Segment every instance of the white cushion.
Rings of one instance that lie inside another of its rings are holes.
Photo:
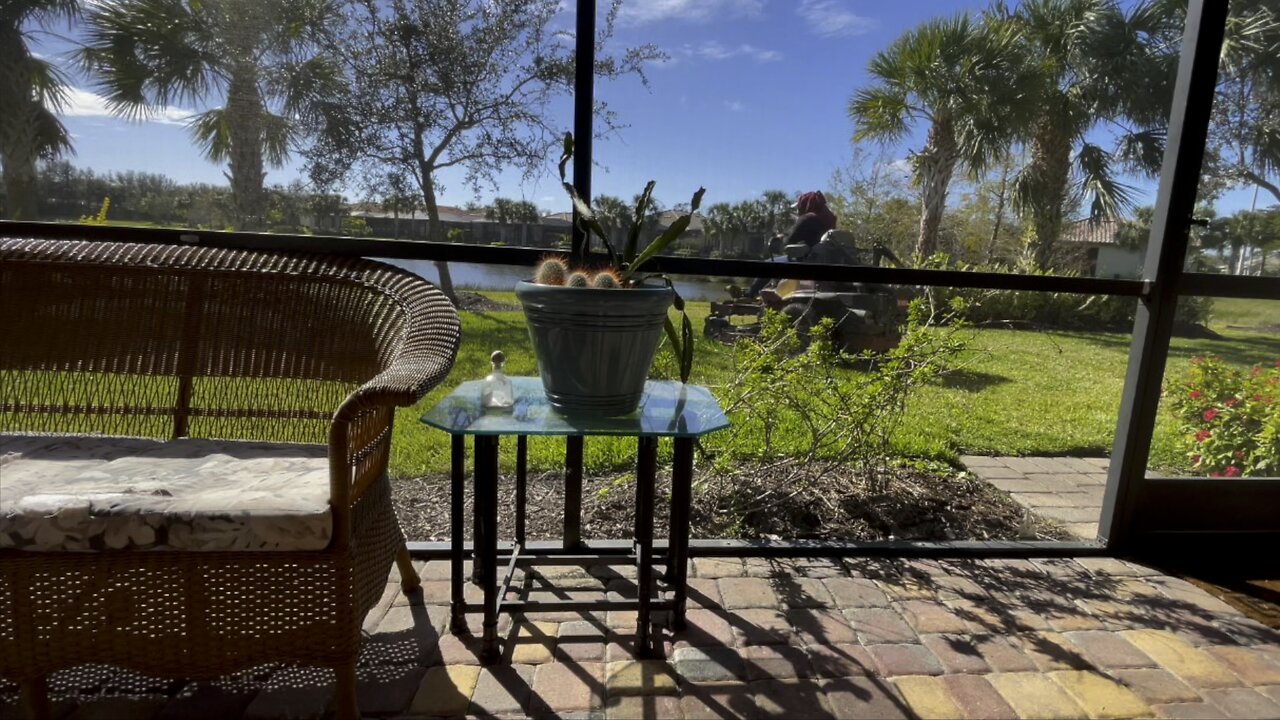
[[[328,546],[332,528],[327,447],[184,439],[166,442],[132,438],[0,435],[0,547],[34,551],[172,550],[192,551],[317,550]]]

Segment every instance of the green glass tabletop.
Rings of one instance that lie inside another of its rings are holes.
[[[543,435],[695,437],[728,427],[729,422],[716,400],[705,387],[670,381],[648,381],[639,408],[632,414],[611,418],[564,416],[549,407],[540,379],[533,377],[512,377],[515,405],[508,411],[484,410],[480,402],[482,380],[464,382],[429,410],[421,419],[423,423],[453,434],[476,435]]]

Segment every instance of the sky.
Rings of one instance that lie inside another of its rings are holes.
[[[827,187],[832,171],[850,161],[852,125],[845,111],[850,95],[868,82],[865,69],[872,56],[903,32],[928,18],[979,9],[987,3],[940,0],[885,3],[874,0],[626,0],[611,45],[614,51],[651,42],[668,55],[668,60],[646,66],[648,88],[635,77],[597,83],[597,99],[605,101],[624,125],[617,133],[596,142],[593,192],[631,198],[651,179],[658,181],[655,195],[667,205],[687,201],[700,184],[708,189],[703,203],[736,202],[775,188],[791,193]],[[224,168],[203,159],[182,123],[196,108],[164,108],[144,123],[112,118],[85,78],[74,78],[75,90],[63,118],[78,150],[71,162],[98,170],[134,170],[163,173],[181,182],[225,183]],[[549,157],[543,177],[526,182],[513,172],[501,175],[499,188],[482,187],[477,195],[459,175],[445,175],[441,203],[454,205],[501,196],[529,200],[549,212],[569,209],[554,176],[556,157]],[[1251,191],[1231,192],[1216,204],[1223,215],[1249,206]],[[889,153],[900,160],[923,143],[924,128],[919,128]],[[301,176],[298,162],[269,172],[266,182],[283,184]],[[571,102],[566,98],[552,108],[552,118],[567,130],[571,127]],[[1154,202],[1154,180],[1130,178],[1139,189],[1139,205]],[[43,51],[53,60],[67,43],[47,38]],[[564,12],[564,24],[572,28],[571,12]],[[354,187],[347,192],[348,199],[360,199]]]

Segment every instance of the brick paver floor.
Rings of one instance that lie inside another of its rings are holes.
[[[1011,495],[1013,499],[1024,507],[1043,517],[1057,522],[1079,539],[1096,540],[1109,459],[1104,457],[1016,457],[962,456],[961,461],[970,472]]]
[[[667,639],[665,659],[635,661],[633,612],[538,615],[503,622],[504,661],[490,668],[478,665],[475,640],[444,632],[447,609],[435,592],[405,598],[393,581],[365,624],[366,642],[360,666],[359,700],[366,717],[450,717],[859,718],[1280,718],[1280,636],[1191,585],[1134,564],[1109,558],[1041,560],[693,560],[690,628]],[[171,682],[103,668],[81,668],[53,677],[57,718],[322,718],[331,713],[332,679],[324,670],[268,667],[209,683]],[[555,569],[555,579],[579,592],[627,594],[635,589],[626,576],[603,568]],[[429,583],[448,579],[447,560],[420,564]],[[0,685],[0,717],[16,717],[14,689]]]

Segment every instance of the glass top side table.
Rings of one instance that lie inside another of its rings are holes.
[[[563,415],[551,409],[537,377],[512,377],[515,405],[508,411],[484,410],[480,403],[481,381],[464,382],[422,416],[422,423],[452,434],[451,488],[451,628],[456,632],[466,632],[466,611],[483,611],[483,655],[487,662],[498,658],[496,629],[498,612],[533,612],[541,610],[582,610],[633,609],[637,611],[637,646],[644,655],[659,647],[654,611],[666,611],[674,630],[683,628],[686,601],[690,500],[694,439],[728,427],[729,421],[707,388],[667,381],[648,381],[639,408],[632,414],[611,418]],[[628,555],[587,554],[581,535],[582,458],[584,436],[621,436],[637,438],[636,527],[633,552]],[[566,600],[544,601],[507,600],[507,589],[516,567],[555,559],[579,562],[635,562],[638,566],[638,591],[636,600]],[[527,436],[566,436],[565,532],[562,545],[554,552],[521,556],[526,549],[524,521],[527,449]],[[673,438],[672,496],[666,579],[671,598],[655,597],[653,523],[658,439]],[[500,436],[517,436],[515,539],[510,556],[504,557],[508,568],[501,588],[497,581],[498,446]],[[484,588],[483,604],[467,603],[463,595],[465,437],[473,436],[475,507],[473,580]]]

